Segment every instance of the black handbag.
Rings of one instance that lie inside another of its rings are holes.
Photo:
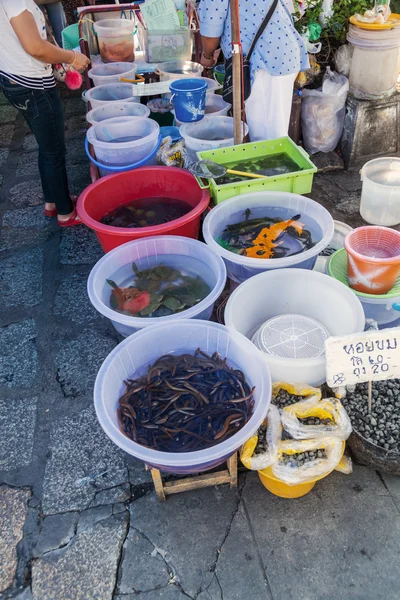
[[[274,0],[254,38],[247,55],[243,57],[242,66],[242,90],[244,94],[243,102],[247,100],[251,92],[250,67],[250,58],[260,37],[270,21],[275,11],[279,0]],[[225,60],[225,78],[223,86],[222,95],[223,99],[228,103],[232,105],[233,103],[233,82],[232,57]]]

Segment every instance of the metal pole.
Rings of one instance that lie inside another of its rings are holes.
[[[232,65],[233,87],[233,107],[234,129],[234,145],[242,143],[243,139],[242,123],[241,121],[242,105],[241,92],[242,88],[241,75],[242,77],[241,60],[240,31],[239,12],[238,0],[230,0],[231,22],[232,48]]]

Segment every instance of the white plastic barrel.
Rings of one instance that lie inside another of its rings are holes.
[[[333,278],[317,272],[289,268],[262,273],[246,281],[231,294],[225,310],[225,322],[227,326],[251,339],[263,324],[276,317],[283,315],[294,315],[314,320],[324,328],[330,336],[341,336],[364,331],[365,319],[364,312],[359,300],[352,290]],[[306,382],[311,385],[321,385],[326,379],[326,363],[325,354],[309,358],[301,358],[302,348],[308,343],[313,343],[312,330],[308,333],[294,330],[276,332],[278,341],[284,340],[293,351],[292,358],[262,353],[271,373],[272,380],[293,383]]]
[[[91,125],[94,125],[100,122],[111,118],[132,116],[147,117],[150,115],[150,111],[145,105],[133,102],[114,102],[110,103],[104,104],[93,109],[87,113],[86,118]]]
[[[185,145],[190,159],[194,161],[197,159],[196,153],[198,152],[232,146],[234,145],[234,121],[232,117],[211,115],[193,123],[185,123],[180,128],[180,132],[185,142]],[[249,130],[247,124],[244,124],[244,137],[247,135]]]
[[[121,82],[121,78],[134,80],[137,69],[137,65],[135,63],[121,62],[116,62],[114,63],[101,64],[94,67],[88,71],[88,76],[92,79],[95,86],[105,85],[111,83],[117,83]]]
[[[347,38],[354,48],[349,75],[350,91],[354,97],[361,99],[380,99],[395,92],[398,73],[398,66],[400,39],[400,27],[389,30],[367,30],[350,25],[349,32]]]
[[[87,132],[87,138],[89,142],[94,148],[97,160],[107,165],[116,166],[126,166],[137,162],[148,156],[155,147],[158,141],[159,131],[159,124],[152,120],[144,117],[118,117],[113,119],[109,119],[91,127]],[[118,141],[130,138],[138,138],[125,141]]]
[[[92,109],[102,105],[118,102],[135,102],[140,103],[140,97],[133,96],[132,89],[132,84],[128,83],[112,83],[95,87],[85,92],[85,102],[90,102]]]
[[[400,158],[386,157],[382,157],[370,161],[365,164],[361,170],[362,190],[360,209],[360,213],[364,220],[373,225],[388,226],[394,226],[400,224]]]
[[[94,391],[94,401],[97,417],[104,431],[112,441],[127,453],[162,470],[177,473],[191,473],[210,469],[227,459],[247,440],[253,435],[266,416],[271,398],[271,380],[268,368],[261,354],[250,341],[240,334],[216,323],[206,321],[185,319],[171,323],[160,324],[145,328],[130,336],[116,347],[105,360],[97,375]],[[117,415],[118,401],[125,388],[124,381],[129,378],[135,378],[143,374],[145,370],[161,356],[169,353],[178,354],[195,352],[199,348],[209,354],[218,352],[221,357],[227,358],[227,364],[241,370],[250,386],[254,388],[254,411],[246,425],[230,438],[210,448],[191,452],[160,452],[133,442],[120,431]]]
[[[211,316],[215,302],[222,292],[226,282],[226,270],[223,260],[203,243],[192,239],[176,236],[155,236],[125,243],[111,251],[101,258],[92,269],[88,279],[88,295],[93,306],[103,315],[110,319],[116,330],[125,337],[143,328],[156,324],[176,322],[176,320],[194,318],[208,320]],[[200,277],[210,288],[210,293],[200,302],[194,306],[182,312],[163,317],[151,318],[139,317],[120,313],[110,308],[111,289],[106,279],[111,279],[121,286],[132,285],[134,278],[131,266],[134,261],[139,270],[146,269],[161,265],[168,266],[179,270],[192,277]]]

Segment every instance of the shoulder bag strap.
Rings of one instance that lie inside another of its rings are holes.
[[[271,19],[273,15],[278,4],[279,0],[273,0],[273,1],[262,23],[255,36],[248,52],[246,56],[246,60],[250,60],[252,54],[259,39],[263,33]]]

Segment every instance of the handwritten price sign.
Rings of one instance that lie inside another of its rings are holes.
[[[373,331],[341,337],[332,337],[327,339],[325,343],[327,366],[327,382],[330,387],[336,387],[356,384],[361,382],[385,380],[395,378],[400,378],[400,328],[396,328],[379,331]]]

